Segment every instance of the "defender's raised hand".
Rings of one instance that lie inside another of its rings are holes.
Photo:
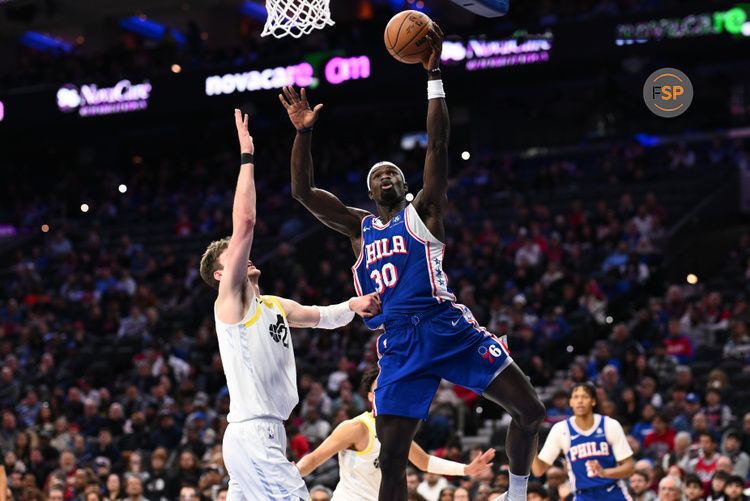
[[[239,109],[235,109],[234,112],[237,131],[240,145],[241,153],[245,153],[254,154],[254,145],[252,136],[250,136],[248,129],[248,115],[244,113],[244,117]]]
[[[426,35],[431,48],[431,53],[428,59],[423,63],[424,69],[429,70],[439,68],[441,60],[442,45],[443,43],[444,35],[441,29],[437,23],[433,22],[431,27],[428,31]]]
[[[314,109],[311,109],[306,96],[306,89],[302,88],[299,96],[292,86],[283,87],[283,95],[279,93],[279,99],[286,110],[292,123],[298,131],[311,128],[317,120],[320,109],[322,109],[323,104],[316,105]]]
[[[465,475],[474,475],[493,465],[491,462],[494,457],[496,453],[495,449],[493,448],[486,451],[475,458],[470,464],[466,465],[464,471]]]

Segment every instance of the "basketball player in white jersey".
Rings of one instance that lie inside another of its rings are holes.
[[[256,196],[254,180],[254,144],[247,128],[248,116],[235,109],[235,119],[241,150],[241,165],[233,207],[233,232],[231,237],[211,243],[202,258],[200,272],[204,281],[219,291],[215,307],[215,320],[220,352],[230,396],[229,424],[224,434],[223,447],[224,461],[230,477],[227,501],[309,500],[309,494],[297,468],[286,459],[286,437],[283,423],[298,402],[294,356],[289,327],[314,327],[332,329],[348,324],[355,314],[372,315],[380,312],[379,299],[373,295],[354,298],[340,304],[324,307],[303,306],[291,300],[272,296],[261,296],[258,283],[260,272],[249,260],[256,217]]]
[[[313,451],[301,459],[297,464],[303,478],[332,456],[338,452],[340,480],[330,501],[377,501],[381,479],[381,474],[378,463],[380,444],[375,431],[375,419],[369,411],[342,423]],[[428,455],[418,444],[412,441],[409,453],[409,460],[422,471],[443,475],[458,476],[473,475],[492,465],[490,461],[494,458],[495,450],[491,448],[477,457],[468,465]],[[379,369],[372,369],[363,375],[362,386],[368,389],[368,400],[372,405]]]

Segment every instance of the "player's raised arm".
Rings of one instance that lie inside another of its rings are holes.
[[[482,471],[487,467],[492,466],[491,462],[496,453],[495,449],[490,449],[479,455],[469,464],[460,463],[448,460],[427,454],[416,442],[412,442],[409,453],[409,459],[416,467],[425,472],[443,475],[457,476],[474,475]]]
[[[440,70],[440,61],[443,38],[443,32],[437,24],[433,24],[427,35],[432,51],[428,60],[423,64],[428,73],[428,108],[426,125],[427,129],[428,140],[423,179],[423,188],[415,199],[414,204],[417,209],[424,218],[436,217],[442,219],[442,212],[447,203],[446,195],[448,179],[448,148],[450,128],[449,116],[445,98]],[[444,235],[434,235],[442,240]]]
[[[252,244],[256,219],[256,192],[254,180],[254,144],[248,130],[248,114],[244,115],[236,108],[234,112],[241,154],[241,164],[232,211],[233,231],[224,258],[223,268],[214,272],[220,275],[216,309],[222,321],[230,323],[238,322],[243,318],[254,295],[254,290],[249,285],[248,275],[249,257]]]
[[[312,110],[308,102],[305,89],[301,88],[299,96],[292,86],[283,88],[283,95],[279,93],[279,98],[297,131],[291,154],[291,184],[292,196],[299,201],[317,218],[327,226],[348,236],[353,240],[359,239],[361,231],[361,221],[369,213],[359,209],[345,206],[335,195],[327,191],[315,187],[311,149],[312,130],[323,104],[318,104]]]
[[[325,329],[333,329],[344,326],[351,322],[355,314],[365,317],[373,316],[381,312],[381,305],[379,297],[376,292],[358,297],[353,297],[348,300],[338,304],[329,306],[304,306],[293,300],[279,297],[276,298],[285,312],[290,327],[315,327]]]

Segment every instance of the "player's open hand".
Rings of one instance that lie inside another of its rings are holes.
[[[433,22],[431,27],[427,32],[426,36],[431,48],[431,54],[423,63],[424,68],[427,70],[431,70],[440,67],[442,47],[444,35],[441,29],[437,23]]]
[[[376,293],[372,293],[359,297],[353,298],[349,300],[349,308],[357,314],[363,317],[371,317],[381,313],[382,311],[380,296]]]
[[[240,145],[241,153],[245,153],[254,154],[254,146],[253,139],[248,130],[248,114],[243,115],[239,109],[235,109],[234,112],[236,126]]]
[[[300,88],[300,94],[298,95],[293,86],[287,86],[283,88],[283,95],[279,93],[279,99],[286,110],[292,123],[297,130],[307,129],[313,126],[317,119],[319,113],[324,104],[317,104],[314,109],[311,109],[306,96],[306,92],[305,88]]]
[[[475,458],[471,463],[465,466],[464,473],[466,475],[474,475],[493,465],[492,460],[495,456],[496,452],[494,448],[491,448]]]

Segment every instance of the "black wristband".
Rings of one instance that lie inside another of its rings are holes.
[[[312,131],[313,129],[312,125],[311,127],[306,128],[302,129],[298,129],[297,132],[301,134],[307,133]]]
[[[247,153],[241,153],[241,165],[252,163],[250,164],[254,164],[254,158],[253,154]]]

